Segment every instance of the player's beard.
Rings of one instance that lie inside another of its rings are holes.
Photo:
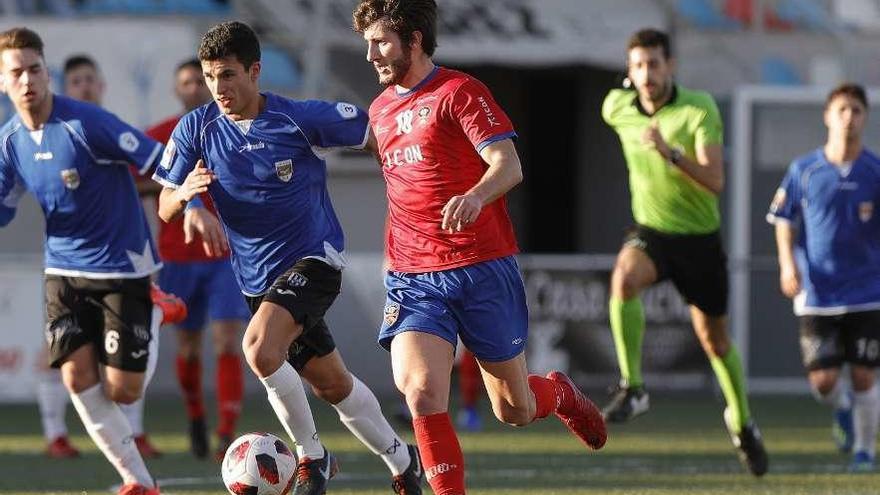
[[[387,68],[390,69],[390,74],[386,76],[379,74],[379,83],[385,86],[388,86],[400,84],[408,73],[412,64],[411,49],[408,47],[404,47],[400,56],[387,64]]]

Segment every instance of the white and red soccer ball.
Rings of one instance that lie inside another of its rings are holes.
[[[253,432],[240,436],[227,449],[221,467],[222,479],[228,491],[234,495],[286,495],[292,486],[296,464],[295,455],[280,438],[268,433]]]

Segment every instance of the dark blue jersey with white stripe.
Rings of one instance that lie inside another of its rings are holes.
[[[790,166],[771,204],[768,222],[790,222],[799,230],[794,254],[801,274],[803,291],[795,300],[795,311],[799,314],[840,314],[858,311],[880,309],[880,215],[877,209],[880,204],[880,157],[865,149],[850,165],[838,166],[828,162],[821,148],[795,160]]]
[[[107,111],[87,103],[54,94],[51,115],[40,131],[30,131],[16,114],[0,130],[0,227],[8,224],[14,218],[17,201],[23,192],[30,191],[40,204],[46,218],[45,273],[92,278],[132,278],[145,276],[159,269],[158,258],[129,169],[132,162],[143,174],[148,171],[161,154],[161,145]]]
[[[342,230],[332,206],[326,183],[326,166],[321,150],[336,147],[363,148],[367,139],[368,121],[367,113],[351,104],[319,101],[297,101],[264,92],[265,108],[255,119],[236,122],[225,116],[213,102],[185,115],[175,128],[154,178],[166,187],[179,188],[200,157],[217,178],[208,188],[227,235],[232,253],[231,260],[241,290],[248,295],[261,295],[276,278],[302,258],[318,258],[339,269],[344,266],[344,242]]]

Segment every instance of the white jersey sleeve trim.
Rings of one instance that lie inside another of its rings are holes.
[[[765,218],[768,223],[773,225],[780,224],[785,224],[790,225],[793,223],[790,219],[772,214],[773,213],[768,213]]]
[[[826,307],[805,306],[802,301],[798,301],[796,297],[794,305],[794,313],[798,316],[810,315],[823,316],[835,316],[845,314],[858,312],[880,310],[880,301],[865,303],[854,305],[846,305]]]
[[[178,189],[182,186],[177,184],[176,184],[160,177],[155,174],[152,177],[153,180],[166,187],[173,189]]]
[[[151,169],[154,163],[154,162],[159,155],[162,149],[162,145],[160,143],[156,143],[156,145],[153,150],[151,154],[143,167],[139,169],[139,174],[143,175]]]

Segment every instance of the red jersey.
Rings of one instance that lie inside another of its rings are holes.
[[[460,232],[441,231],[441,210],[452,197],[466,192],[478,183],[488,167],[478,152],[490,143],[516,137],[511,122],[482,83],[466,74],[445,68],[436,68],[428,77],[409,92],[400,95],[392,85],[379,95],[369,108],[371,126],[378,141],[389,206],[386,233],[386,256],[391,270],[415,273],[450,269],[515,254],[518,249],[504,196],[484,206],[477,220]]]
[[[213,261],[227,257],[229,255],[218,258],[208,256],[203,249],[201,236],[196,234],[194,239],[190,244],[186,244],[183,229],[183,219],[182,215],[169,223],[159,222],[158,250],[163,261],[188,263],[190,262]],[[181,116],[174,116],[152,127],[145,132],[148,136],[164,144],[170,140],[171,135]],[[217,214],[209,194],[201,194],[200,197],[206,208],[215,215]]]

